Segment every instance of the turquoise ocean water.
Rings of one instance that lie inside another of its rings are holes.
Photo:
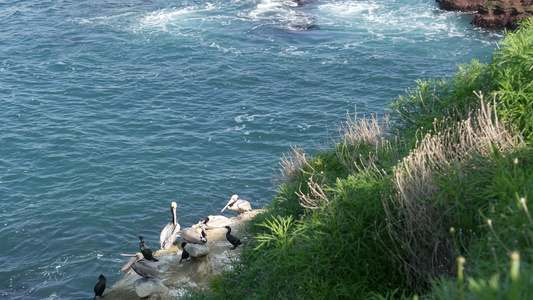
[[[121,277],[122,253],[137,252],[139,234],[156,250],[160,231],[170,219],[169,202],[178,202],[178,221],[188,227],[209,214],[217,214],[233,193],[249,200],[256,209],[270,202],[277,188],[272,184],[281,157],[295,144],[313,152],[316,143],[322,143],[357,105],[359,115],[381,112],[418,79],[450,77],[459,65],[477,59],[487,63],[504,33],[477,29],[469,25],[472,15],[440,11],[432,0],[310,0],[300,7],[283,0],[201,0],[193,1],[137,0],[125,1],[111,0],[0,1],[0,267],[0,299],[90,299],[99,273],[108,277],[108,287]]]

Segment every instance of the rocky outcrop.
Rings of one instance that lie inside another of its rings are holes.
[[[436,0],[437,3],[441,9],[450,11],[469,12],[473,12],[477,11],[478,4],[482,4],[486,2],[488,0]]]
[[[440,7],[445,10],[467,12],[477,12],[471,24],[484,28],[501,29],[505,28],[511,30],[516,29],[521,19],[533,16],[533,0],[498,0],[494,1],[480,0],[436,0]]]
[[[187,243],[184,248],[188,253],[189,253],[190,257],[196,257],[196,258],[207,255],[210,251],[210,248],[209,243],[203,244],[197,244]]]
[[[503,1],[489,1],[478,6],[477,13],[471,23],[477,26],[488,28],[506,28],[510,30],[516,29],[521,19],[525,18],[529,18],[533,16],[533,1],[512,1],[507,0]]]
[[[167,250],[158,250],[154,254],[160,261],[152,263],[159,269],[162,279],[159,283],[143,279],[130,268],[123,276],[104,293],[105,299],[123,300],[142,299],[158,299],[165,300],[178,298],[189,290],[206,290],[211,279],[225,269],[230,267],[231,260],[238,259],[240,247],[231,251],[232,246],[226,239],[227,228],[211,228],[206,231],[209,250],[207,254],[185,260],[180,263],[182,249],[178,247],[181,243],[177,242]],[[235,222],[231,230],[245,242],[246,237],[239,234],[239,229],[247,222],[264,210],[254,210],[230,219]]]

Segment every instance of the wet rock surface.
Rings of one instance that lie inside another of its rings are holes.
[[[487,0],[436,0],[437,3],[441,9],[452,11],[469,12],[473,12],[477,11],[478,5],[487,2]]]
[[[516,29],[521,19],[533,17],[533,0],[498,0],[494,1],[480,0],[436,0],[440,7],[445,10],[467,12],[475,12],[476,14],[471,23],[472,24],[483,28],[500,29],[506,28],[512,30]]]
[[[523,18],[529,18],[533,16],[533,1],[511,1],[505,0],[503,1],[489,1],[479,5],[477,13],[471,23],[477,26],[488,28],[504,28],[512,30],[516,29]]]
[[[231,251],[232,246],[226,239],[226,228],[210,228],[206,230],[208,243],[204,246],[209,248],[208,254],[197,257],[192,257],[179,263],[182,251],[179,239],[169,250],[158,250],[154,254],[160,261],[152,263],[158,268],[162,278],[160,283],[169,290],[165,292],[161,286],[142,278],[131,269],[127,270],[123,276],[104,293],[105,299],[129,300],[134,299],[174,299],[182,295],[188,290],[206,290],[212,278],[226,268],[230,267],[231,260],[237,259],[240,252],[240,247]],[[244,239],[239,232],[245,222],[249,221],[264,210],[255,210],[243,214],[241,218],[235,217],[230,218],[235,223],[232,227],[232,233]],[[138,293],[139,287],[145,288]]]

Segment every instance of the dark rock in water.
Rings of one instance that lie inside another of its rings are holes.
[[[486,2],[488,0],[436,0],[436,2],[439,6],[441,9],[451,11],[469,12],[473,12],[477,11],[477,6]]]
[[[316,25],[310,24],[295,24],[291,26],[291,29],[298,31],[316,30],[320,29],[320,27]]]
[[[302,6],[307,4],[311,4],[312,3],[317,2],[317,0],[292,0],[292,2],[296,3],[298,6]]]
[[[521,19],[533,17],[533,0],[498,0],[494,1],[480,0],[436,0],[436,1],[442,9],[451,11],[472,12],[477,12],[471,24],[484,28],[499,29],[507,28],[505,29],[513,30],[517,28]]]
[[[501,1],[489,1],[478,6],[478,11],[471,24],[485,28],[501,29],[505,28],[511,30],[516,29],[520,23],[520,19],[529,18],[533,16],[533,1],[520,1],[505,0]]]

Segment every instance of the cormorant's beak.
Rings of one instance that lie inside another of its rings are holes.
[[[126,254],[120,254],[123,256],[132,256],[132,258],[121,268],[121,272],[122,271],[126,270],[131,267],[136,260],[137,262],[138,257],[134,255]]]

